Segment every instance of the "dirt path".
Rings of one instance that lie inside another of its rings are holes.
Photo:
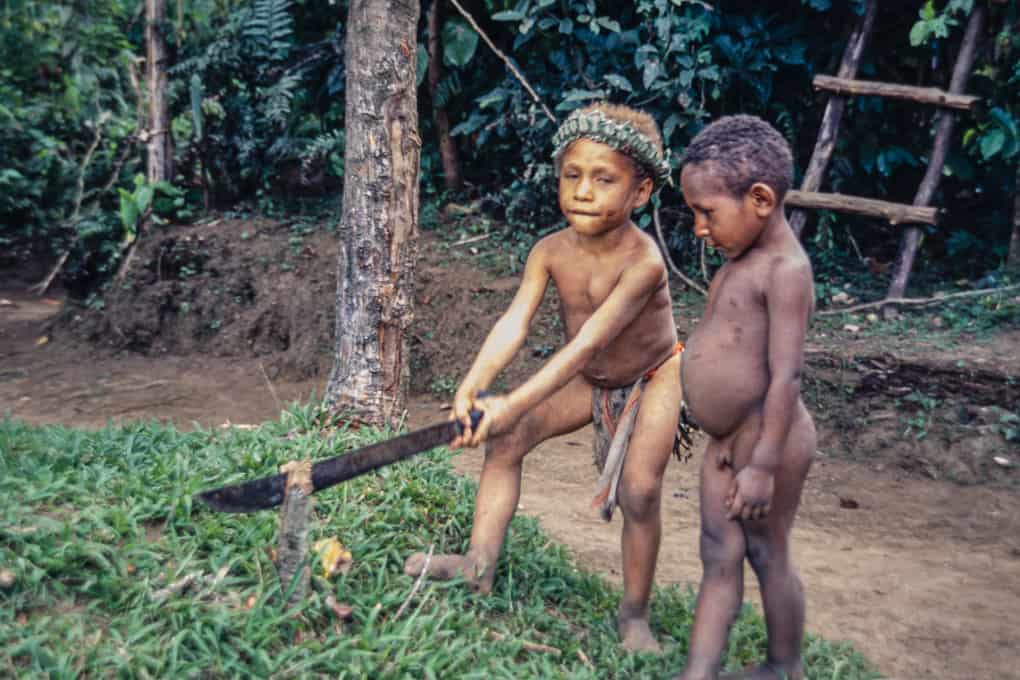
[[[812,471],[798,522],[794,550],[808,594],[808,630],[827,638],[851,640],[888,678],[1020,678],[1016,643],[1020,622],[1020,508],[1015,490],[921,480],[890,467],[872,467],[839,459],[822,458]],[[249,423],[277,417],[280,401],[302,400],[322,389],[321,380],[269,385],[257,362],[232,362],[207,356],[151,358],[128,354],[115,358],[72,353],[52,342],[39,343],[46,319],[58,306],[0,292],[12,305],[0,304],[0,406],[5,413],[28,422],[94,427],[113,421],[156,419],[213,426],[226,422]],[[546,530],[569,547],[582,565],[619,580],[619,518],[607,526],[587,506],[595,476],[589,453],[590,432],[582,431],[541,446],[526,462],[522,511],[538,517]],[[666,481],[663,546],[657,576],[659,583],[696,584],[699,577],[696,466],[671,464]],[[414,400],[408,422],[418,424],[445,417],[437,402],[425,396]],[[465,474],[478,474],[481,456],[467,451],[455,460]],[[747,598],[757,603],[758,596],[749,573]],[[842,509],[840,496],[858,501],[857,509]]]

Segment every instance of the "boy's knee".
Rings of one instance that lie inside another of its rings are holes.
[[[661,480],[632,480],[622,479],[620,483],[619,504],[626,517],[638,520],[649,519],[658,513],[661,500]]]
[[[743,544],[736,535],[731,535],[726,532],[717,530],[703,521],[702,529],[700,537],[700,555],[705,575],[725,575],[743,568]]]

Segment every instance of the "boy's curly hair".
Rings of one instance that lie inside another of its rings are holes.
[[[734,115],[720,118],[701,130],[686,148],[683,158],[683,165],[711,164],[710,171],[722,180],[727,190],[736,198],[742,198],[754,183],[760,182],[769,186],[776,192],[778,201],[782,202],[793,181],[793,158],[789,144],[775,128],[759,117],[748,115]]]
[[[662,137],[658,125],[652,116],[646,112],[623,105],[600,101],[578,109],[575,114],[583,114],[597,112],[616,123],[628,124],[641,135],[646,138],[660,159],[664,156],[665,151]],[[633,163],[638,181],[647,178],[657,179],[653,174],[651,167],[628,154]],[[555,154],[555,168],[558,175],[561,168],[562,154]]]

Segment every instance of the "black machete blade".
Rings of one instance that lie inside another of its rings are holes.
[[[313,493],[347,480],[450,442],[462,429],[460,423],[453,421],[446,421],[388,440],[370,445],[315,463],[312,467]],[[287,474],[278,474],[273,476],[198,493],[196,497],[211,508],[221,512],[245,513],[275,507],[283,503]],[[472,423],[475,428],[482,415],[472,411]]]

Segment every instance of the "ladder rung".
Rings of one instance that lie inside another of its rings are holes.
[[[920,207],[843,194],[812,192],[791,190],[786,193],[785,203],[791,207],[836,211],[884,219],[893,224],[937,224],[942,214],[942,210],[932,207]]]
[[[980,101],[980,97],[952,93],[933,87],[920,87],[874,81],[848,79],[825,75],[816,75],[812,81],[815,89],[846,95],[869,95],[906,100],[948,108],[969,111]]]

